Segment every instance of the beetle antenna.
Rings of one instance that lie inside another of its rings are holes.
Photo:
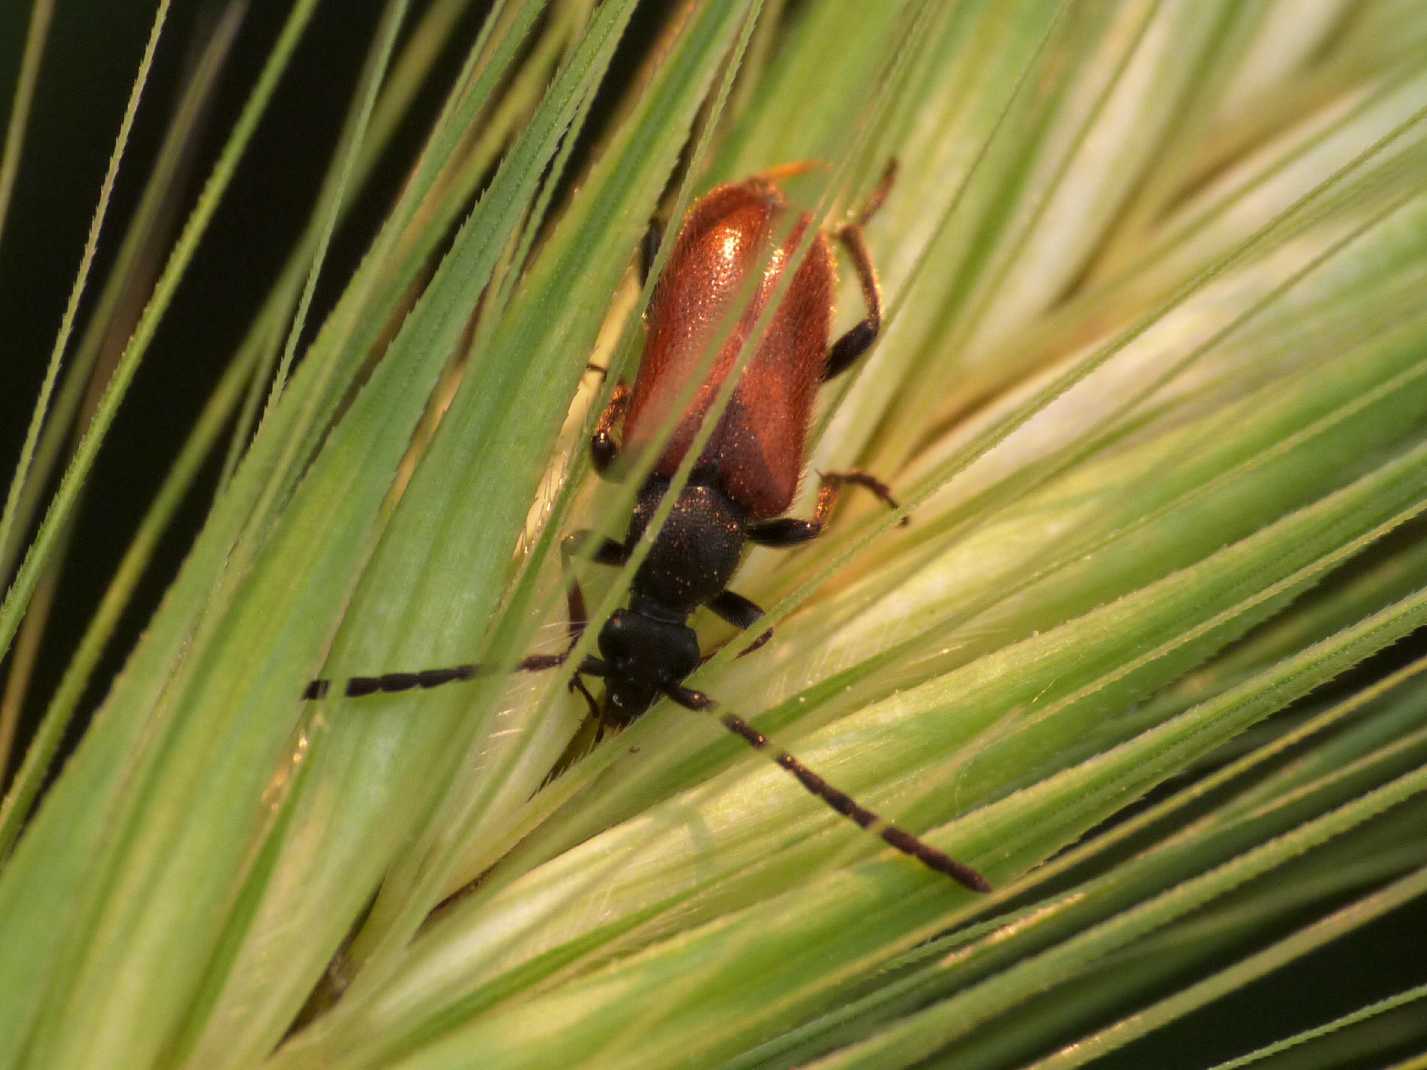
[[[670,685],[663,690],[666,695],[685,708],[714,715],[727,730],[738,736],[756,750],[763,752],[776,764],[794,776],[807,790],[834,810],[880,838],[890,846],[916,859],[928,867],[951,878],[970,890],[982,893],[992,891],[992,886],[980,873],[881,817],[826,781],[790,753],[771,744],[768,738],[736,714],[718,709],[718,704],[706,694],[678,685]]]
[[[381,693],[387,694],[436,687],[450,683],[470,680],[491,670],[475,663],[410,672],[397,672],[374,676],[353,676],[346,679],[342,694],[350,699]],[[514,665],[515,672],[540,672],[558,667],[565,662],[574,646],[573,642],[563,653],[530,655]],[[596,657],[585,657],[570,684],[570,690],[581,692],[594,711],[597,707],[584,684],[577,682],[581,674],[604,676],[607,671],[606,664]],[[302,692],[302,701],[321,700],[328,695],[334,682],[330,678],[310,680]]]

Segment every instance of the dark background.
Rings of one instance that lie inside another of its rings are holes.
[[[377,0],[322,3],[141,365],[86,488],[75,551],[69,554],[31,695],[42,699],[52,691],[79,636],[163,476],[278,271],[316,197],[382,4]],[[16,459],[76,273],[99,191],[152,19],[152,4],[61,1],[51,27],[0,258],[0,322],[5,325],[6,358],[0,400],[0,456]],[[172,5],[113,196],[69,353],[76,348],[87,310],[97,297],[180,95],[186,70],[219,5],[180,3]],[[288,5],[259,2],[250,9],[220,82],[173,226],[182,226],[277,34]],[[128,642],[152,612],[204,515],[221,459],[220,449],[184,506],[96,677],[91,706],[120,667]],[[339,280],[350,272],[361,239],[399,174],[392,166],[335,243],[309,322],[320,322]],[[0,5],[0,101],[9,107],[25,28],[25,5]],[[32,728],[41,704],[31,700],[25,727]],[[403,148],[409,153],[419,130],[407,130]]]
[[[382,6],[381,0],[326,0],[319,9],[145,359],[90,480],[31,693],[17,754],[59,677],[141,516],[311,209]],[[50,32],[8,221],[0,242],[0,455],[7,485],[83,249],[97,195],[152,17],[152,4],[90,0],[60,0]],[[1422,981],[1427,909],[1421,906],[1384,921],[1190,1018],[1109,1060],[1115,1066],[1201,1067]],[[171,115],[192,49],[215,15],[215,3],[174,3],[108,214],[84,306],[69,348],[72,352]],[[483,14],[480,4],[448,47],[443,68],[426,89],[418,117],[408,124],[331,249],[308,323],[319,324],[391,198]],[[208,121],[176,220],[180,225],[245,100],[289,6],[260,0],[249,10]],[[98,702],[178,566],[205,512],[218,461],[215,457],[182,510],[97,673],[85,708]],[[7,119],[29,16],[29,3],[0,3],[0,120]],[[658,29],[665,7],[651,3],[623,44],[612,83],[594,117],[586,143]],[[1338,1066],[1378,1066],[1345,1058]]]

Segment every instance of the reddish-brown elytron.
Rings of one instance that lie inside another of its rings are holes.
[[[694,206],[681,228],[674,251],[650,307],[645,354],[624,421],[625,449],[639,450],[669,423],[673,406],[722,330],[728,335],[692,402],[684,411],[654,472],[672,477],[737,358],[742,343],[752,334],[804,238],[811,219],[803,213],[788,227],[786,202],[777,185],[756,178],[717,188]],[[804,440],[828,355],[837,277],[830,242],[818,231],[745,367],[718,427],[703,450],[702,462],[719,468],[721,488],[758,520],[784,513],[792,501],[803,466]],[[746,305],[730,333],[726,321]],[[762,270],[749,301],[751,276]],[[788,235],[775,249],[779,229]]]

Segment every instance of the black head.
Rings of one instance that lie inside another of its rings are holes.
[[[680,682],[699,665],[700,655],[696,633],[681,621],[663,619],[640,610],[637,604],[630,609],[616,611],[600,631],[599,647],[607,667],[605,721],[615,726],[627,725],[646,711],[668,685]]]

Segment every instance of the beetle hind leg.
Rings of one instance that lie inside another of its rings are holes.
[[[752,524],[746,530],[747,537],[757,544],[775,548],[787,548],[800,545],[818,537],[826,525],[829,516],[844,486],[852,485],[862,487],[870,491],[891,509],[901,508],[886,484],[869,473],[858,470],[823,473],[813,517],[806,520],[789,517],[777,518]],[[909,522],[904,516],[900,522],[903,527]]]

